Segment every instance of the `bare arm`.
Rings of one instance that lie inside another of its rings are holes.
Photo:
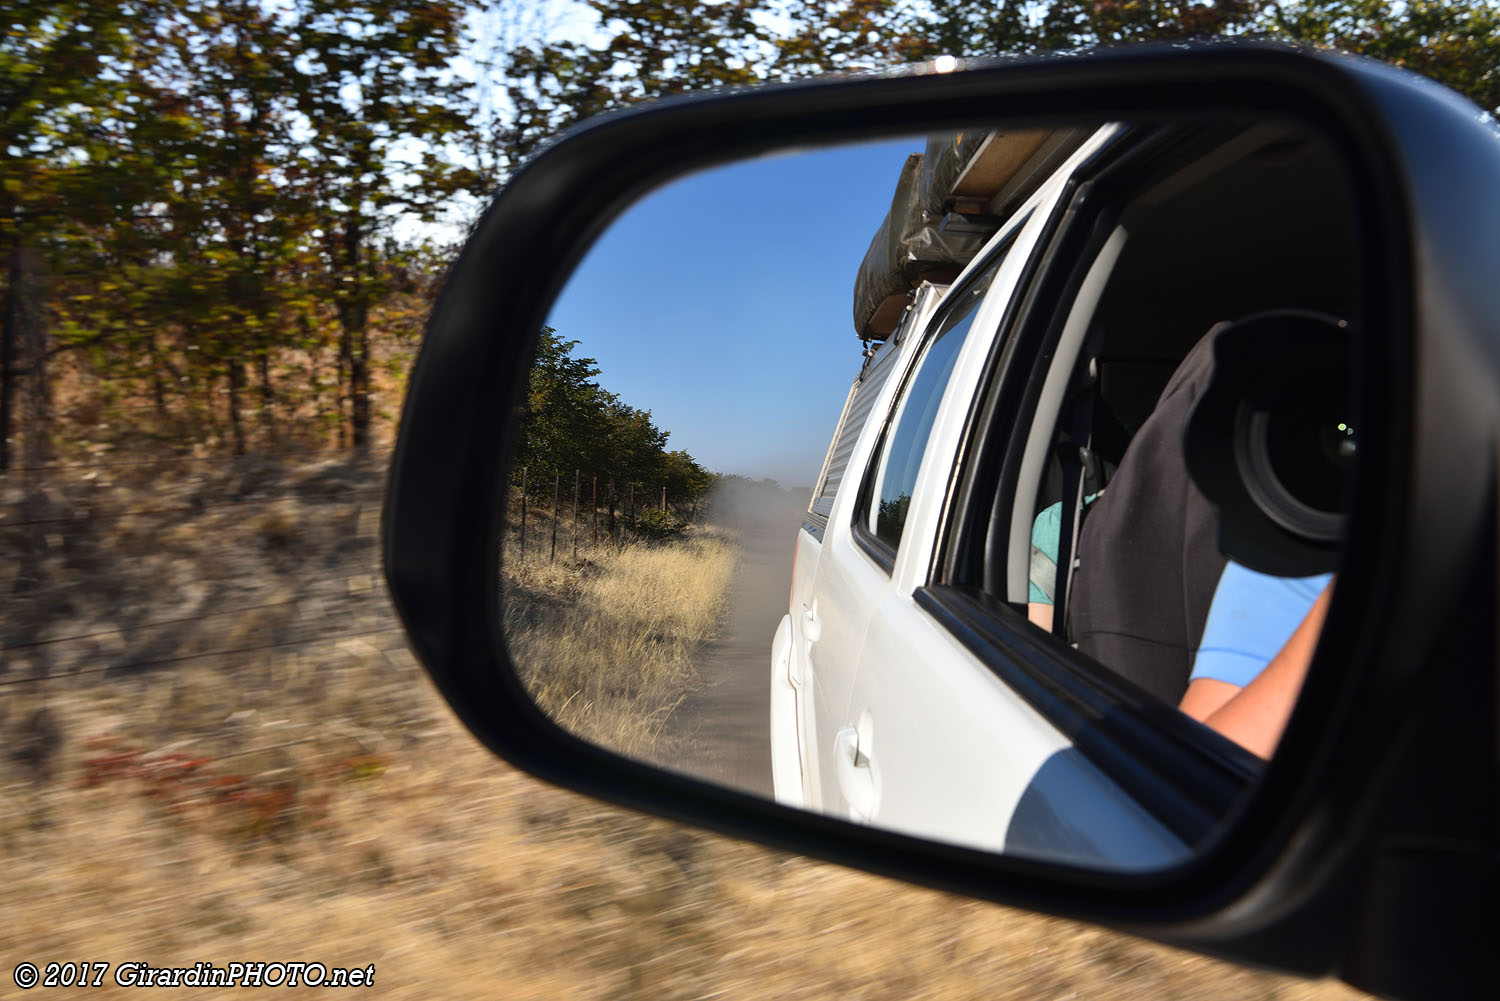
[[[1242,690],[1241,686],[1213,678],[1204,677],[1191,680],[1178,708],[1199,722],[1204,722]]]
[[[1180,705],[1180,709],[1263,758],[1269,758],[1274,751],[1297,698],[1321,632],[1332,587],[1330,581],[1276,657],[1243,689],[1214,679],[1198,679],[1191,684]]]

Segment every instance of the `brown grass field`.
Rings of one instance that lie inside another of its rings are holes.
[[[693,665],[694,651],[713,635],[721,619],[736,555],[732,532],[702,524],[693,526],[682,539],[656,544],[626,539],[593,547],[591,530],[581,559],[572,560],[571,525],[559,527],[564,543],[555,559],[551,544],[552,520],[545,511],[528,514],[528,529],[536,532],[524,556],[513,524],[503,564],[505,638],[524,683],[542,709],[566,730],[624,754],[658,760],[671,752],[660,747],[660,732],[669,714],[699,679]]]
[[[459,726],[408,652],[381,585],[375,541],[381,472],[376,464],[243,462],[225,465],[116,467],[53,476],[28,502],[13,485],[0,487],[0,634],[4,669],[0,676],[0,996],[12,997],[11,972],[18,962],[147,962],[158,967],[254,961],[304,961],[377,970],[370,998],[769,999],[1344,999],[1364,996],[1341,985],[1260,974],[1114,933],[907,886],[648,818],[547,786],[492,758]],[[640,596],[653,573],[680,579],[687,571],[643,554],[584,554],[589,567],[524,567],[520,583],[541,589],[549,577],[600,603],[615,586]],[[266,991],[182,988],[152,993],[163,998],[266,996]],[[38,989],[34,997],[138,996],[107,981],[99,990]],[[661,631],[648,602],[633,601],[639,628]],[[702,564],[733,559],[724,549],[679,552]]]

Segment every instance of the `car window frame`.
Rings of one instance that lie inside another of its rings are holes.
[[[979,321],[994,283],[1027,226],[1034,221],[1036,206],[1028,205],[1019,210],[1003,225],[984,254],[965,269],[965,273],[951,286],[924,327],[882,418],[878,433],[862,473],[850,516],[850,534],[857,547],[888,575],[894,577],[899,548],[880,538],[868,525],[875,492],[885,473],[892,430],[901,423],[914,382],[920,375],[934,342],[949,329],[944,326],[960,311],[970,307],[970,329],[963,334],[958,353],[973,333],[972,325]],[[917,465],[917,483],[921,482],[933,431],[947,402],[955,369],[951,369],[936,399],[934,417],[922,446]],[[1005,336],[1003,323],[996,336]],[[902,540],[906,539],[904,522]]]

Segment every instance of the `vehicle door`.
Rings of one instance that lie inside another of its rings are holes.
[[[937,335],[895,407],[853,515],[852,544],[889,570],[866,629],[846,719],[834,736],[831,772],[839,777],[842,800],[851,818],[927,836],[1003,850],[1018,805],[1048,761],[1069,761],[1070,740],[971,653],[953,629],[939,624],[914,593],[925,583],[957,456],[987,359],[1000,350],[1017,300],[1036,279],[1026,266],[1036,242],[987,265],[993,277],[982,290],[958,285],[935,329]],[[1094,770],[1081,766],[1068,770],[1069,795],[1091,805],[1098,816],[1063,835],[1075,841],[1101,829],[1112,832],[1108,853],[1128,865],[1161,865],[1182,853],[1181,841]],[[1079,151],[1038,196],[1051,211],[1037,214],[1026,235],[1035,242],[1056,232],[1073,168],[1092,157],[1106,136],[1101,134]],[[951,375],[933,367],[949,354]]]
[[[922,283],[898,326],[887,340],[867,350],[865,362],[850,389],[795,543],[790,614],[774,642],[771,711],[771,732],[774,784],[777,798],[792,805],[807,806],[817,802],[808,792],[818,786],[815,764],[805,750],[817,747],[815,693],[810,658],[812,643],[821,636],[821,623],[812,613],[817,604],[814,583],[834,503],[846,481],[858,485],[862,459],[869,450],[858,451],[866,425],[881,422],[923,329],[949,287],[945,285]],[[840,686],[825,678],[825,691],[831,686],[841,704],[848,699],[848,680]]]
[[[922,512],[912,497],[886,497],[888,518],[879,518],[879,506],[869,503],[873,483],[917,483],[929,431],[933,429],[946,394],[959,411],[966,410],[983,357],[1048,228],[1063,186],[1052,182],[1041,185],[966,268],[910,350],[911,356],[882,421],[871,421],[862,434],[843,487],[831,510],[810,598],[801,611],[804,627],[811,626],[808,651],[812,713],[808,722],[809,800],[812,806],[837,815],[868,820],[879,803],[872,771],[856,765],[860,714],[851,711],[871,622],[901,584],[897,559],[907,519]],[[947,476],[940,459],[924,474],[939,481]],[[1097,138],[1080,148],[1078,156],[1093,148]],[[951,445],[945,434],[938,446]]]

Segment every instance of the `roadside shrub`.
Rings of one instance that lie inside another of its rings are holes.
[[[659,542],[681,537],[687,528],[687,522],[658,509],[649,508],[638,511],[634,519],[626,518],[626,526],[642,540],[650,542]]]

